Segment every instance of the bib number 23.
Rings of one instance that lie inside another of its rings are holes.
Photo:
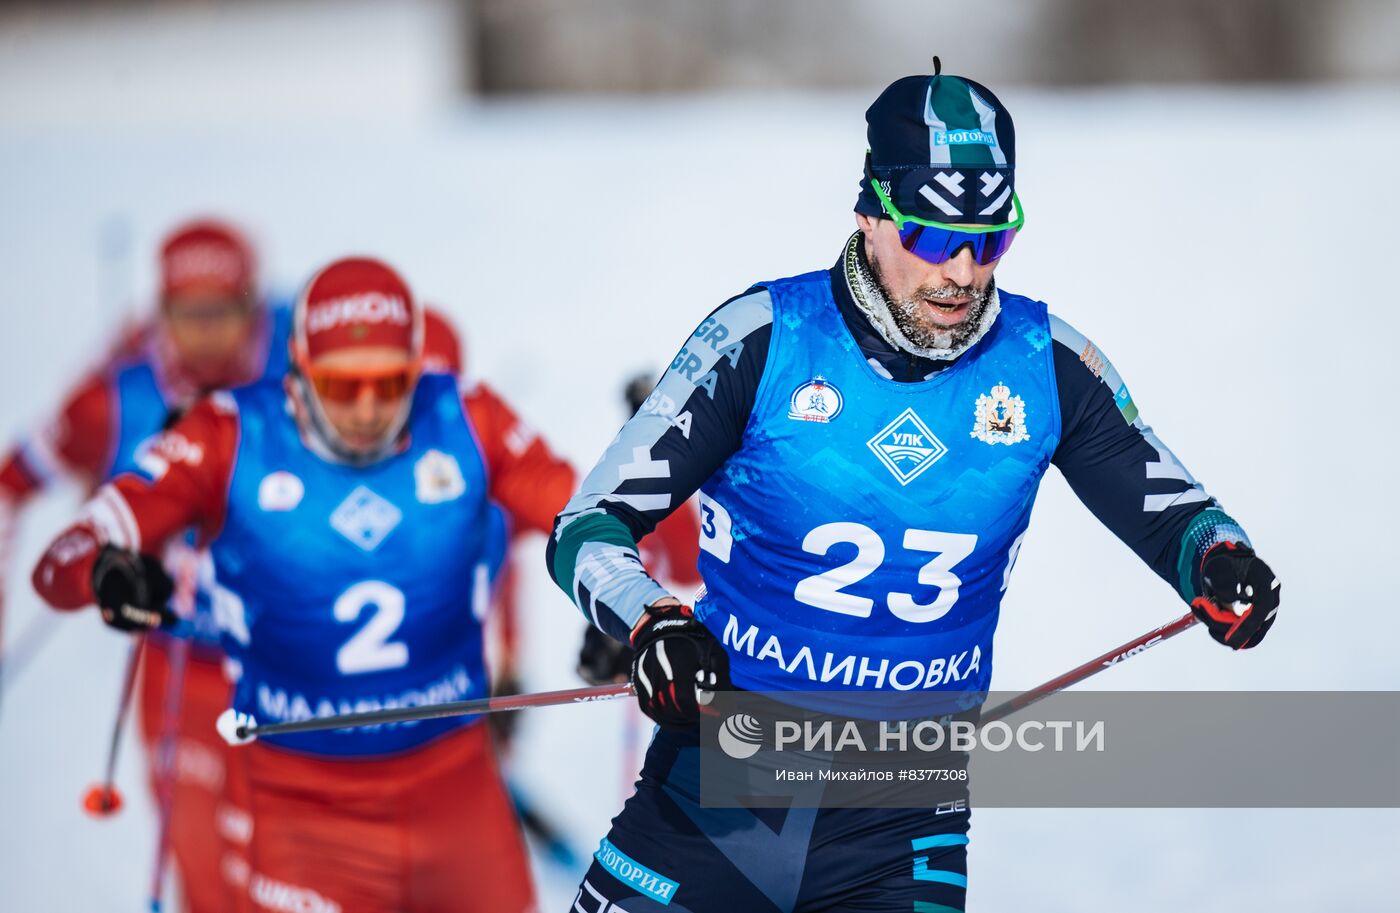
[[[849,562],[799,581],[794,592],[796,600],[823,610],[864,618],[871,616],[876,600],[843,591],[876,571],[885,560],[886,544],[874,530],[862,524],[850,522],[833,522],[816,527],[804,537],[802,548],[807,553],[824,556],[837,544],[854,544],[857,552]],[[901,544],[904,549],[934,555],[918,570],[917,583],[925,587],[937,587],[938,593],[931,601],[921,602],[910,592],[888,592],[885,603],[890,612],[906,622],[921,623],[934,621],[946,615],[957,601],[961,582],[953,567],[973,553],[977,543],[976,534],[951,533],[917,529],[907,529]]]

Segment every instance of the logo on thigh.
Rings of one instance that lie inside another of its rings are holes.
[[[594,857],[600,865],[619,881],[636,891],[664,905],[669,905],[679,887],[679,883],[640,864],[619,850],[604,837]],[[585,880],[585,886],[591,888]]]

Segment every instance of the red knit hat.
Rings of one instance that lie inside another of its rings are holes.
[[[239,297],[252,296],[255,288],[255,258],[251,247],[242,234],[232,227],[218,220],[204,219],[183,224],[166,237],[160,252],[160,280],[162,297],[190,291],[213,291]]]
[[[415,360],[422,355],[423,317],[405,281],[387,264],[368,258],[347,258],[330,263],[313,277],[298,300],[295,315],[295,344],[297,358],[305,364],[329,352],[348,347],[370,346],[400,348]]]
[[[431,306],[423,308],[424,322],[424,340],[423,361],[424,369],[431,372],[459,375],[463,372],[463,358],[461,342],[454,327],[446,317]]]

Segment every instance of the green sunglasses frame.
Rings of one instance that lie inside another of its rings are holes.
[[[984,226],[978,225],[961,225],[925,219],[904,214],[894,205],[877,180],[870,178],[870,184],[886,213],[896,224],[897,228],[902,229],[905,224],[911,222],[919,225],[952,231],[973,234],[980,234],[1013,229],[1020,230],[1025,222],[1025,215],[1018,195],[1013,191],[1012,200],[1017,216],[1014,221],[1000,224]]]

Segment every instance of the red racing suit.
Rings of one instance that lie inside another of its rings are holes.
[[[228,789],[248,817],[220,822],[235,847],[223,860],[223,878],[233,880],[246,909],[281,909],[291,902],[327,910],[524,910],[534,903],[528,868],[509,802],[498,778],[485,727],[473,726],[404,752],[368,760],[296,754],[260,742],[236,751]],[[129,474],[100,489],[83,518],[59,536],[34,571],[35,587],[54,607],[72,609],[91,603],[90,568],[101,543],[148,551],[186,528],[197,527],[202,544],[214,541],[223,527],[240,435],[239,414],[220,407],[217,397],[202,401],[156,443],[151,453],[168,468],[153,483]],[[478,383],[461,401],[486,469],[489,497],[507,512],[514,529],[546,531],[574,488],[574,471],[522,426],[508,406],[488,387]]]
[[[169,415],[191,404],[199,391],[183,373],[158,323],[149,322],[127,330],[99,368],[88,374],[66,398],[55,417],[0,459],[0,620],[15,524],[24,505],[60,478],[72,478],[90,492],[131,465],[143,440],[156,436]],[[215,825],[222,812],[227,746],[211,727],[228,702],[229,688],[221,668],[221,654],[207,641],[195,643],[157,635],[146,644],[138,688],[141,735],[148,763],[149,785],[157,805],[169,805],[169,840],[187,909],[195,913],[215,913],[230,908],[218,877],[224,844]],[[279,331],[287,315],[270,308],[264,311],[249,346],[235,366],[243,380],[261,376],[281,353],[272,348],[286,345]],[[187,595],[196,558],[188,548],[176,547],[165,556],[173,577],[184,580]],[[173,749],[167,778],[158,757],[166,743]]]

